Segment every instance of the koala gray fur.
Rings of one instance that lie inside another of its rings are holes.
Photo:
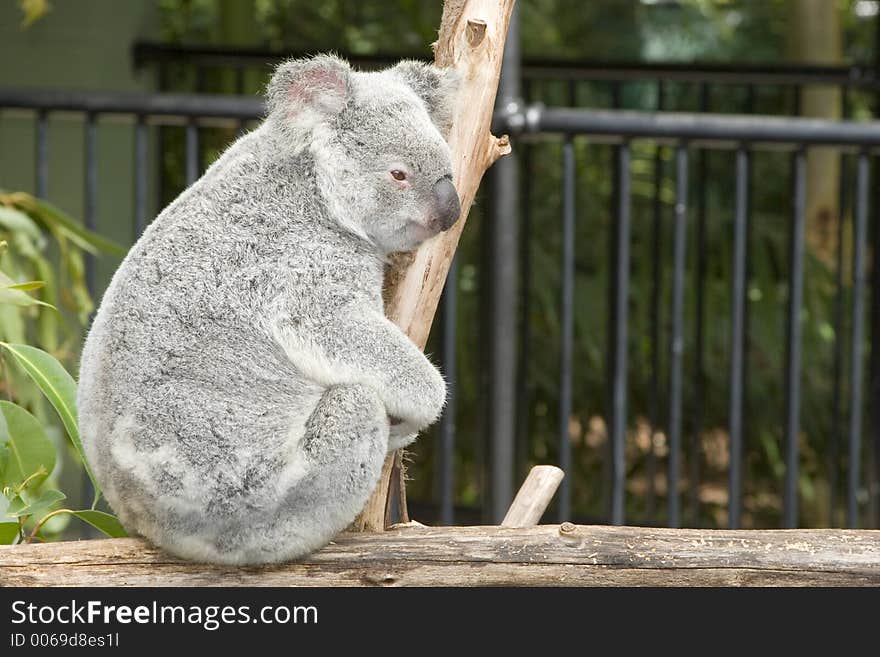
[[[172,553],[188,559],[227,564],[255,564],[291,560],[323,546],[351,523],[375,487],[387,452],[403,446],[439,417],[446,397],[443,376],[383,313],[383,271],[389,253],[409,250],[453,224],[461,208],[451,180],[450,150],[445,140],[456,85],[453,75],[424,63],[404,62],[383,72],[355,73],[343,60],[323,55],[280,64],[269,85],[267,120],[232,145],[201,178],[161,212],[125,258],[104,295],[83,349],[78,397],[82,442],[106,498],[125,526]]]

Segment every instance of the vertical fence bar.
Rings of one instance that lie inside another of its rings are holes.
[[[745,295],[746,275],[746,251],[748,212],[748,185],[749,153],[744,144],[736,151],[736,167],[733,263],[732,268],[733,275],[731,320],[729,432],[730,436],[729,475],[729,511],[728,524],[730,528],[738,528],[740,524],[741,509],[742,457],[742,435],[744,382],[743,377],[744,355]]]
[[[86,228],[92,231],[96,229],[97,197],[97,129],[96,116],[90,112],[86,114],[84,127],[85,175],[85,184],[84,197],[85,201],[84,222]],[[95,258],[91,253],[85,253],[85,272],[87,285],[90,295],[95,296]]]
[[[458,258],[453,256],[442,297],[442,357],[447,385],[447,399],[441,422],[440,435],[440,519],[441,525],[452,525],[454,521],[454,468],[458,382],[456,356],[458,269]]]
[[[682,407],[682,364],[684,345],[684,299],[687,223],[688,169],[688,153],[686,144],[680,144],[676,149],[676,196],[674,217],[672,303],[669,388],[669,453],[667,485],[668,524],[671,528],[680,526],[679,473],[681,455]]]
[[[186,127],[186,180],[187,186],[192,185],[199,178],[199,142],[198,125],[194,116],[188,120]]]
[[[629,283],[631,202],[630,195],[630,145],[626,142],[618,147],[617,175],[619,187],[616,232],[616,281],[614,301],[616,325],[613,335],[612,411],[611,424],[612,464],[612,524],[623,525],[625,520],[625,456],[624,452],[626,432],[627,374],[628,309]]]
[[[694,344],[695,358],[695,376],[696,382],[694,399],[693,426],[690,443],[689,480],[689,500],[692,525],[699,526],[699,489],[701,437],[704,423],[705,393],[704,341],[705,323],[705,283],[707,268],[706,256],[707,244],[706,226],[707,216],[708,162],[706,149],[700,149],[697,165],[697,205],[695,291],[695,340]],[[699,106],[700,112],[709,112],[709,85],[703,82],[700,86]]]
[[[49,172],[48,149],[48,114],[45,110],[41,110],[37,113],[36,124],[35,163],[35,188],[36,196],[44,200],[48,198],[48,184]]]
[[[868,368],[867,373],[869,399],[874,400],[880,399],[880,186],[875,184],[871,204],[871,226],[868,231],[868,238],[872,255],[869,276],[870,295],[869,334]],[[873,454],[873,469],[869,471],[868,485],[869,501],[869,516],[868,527],[880,528],[880,403],[870,403],[868,411],[868,419],[867,440]],[[880,72],[880,15],[874,21],[874,76]],[[880,88],[875,88],[871,104],[872,115],[875,120],[880,116]],[[875,168],[880,160],[876,156],[873,161]]]
[[[138,239],[144,231],[146,224],[146,198],[147,178],[146,174],[147,146],[147,139],[148,131],[144,115],[138,115],[136,120],[135,129],[134,168],[134,240]]]
[[[490,488],[489,521],[499,525],[514,496],[513,478],[515,446],[517,349],[518,290],[519,220],[519,165],[517,153],[513,153],[497,162],[494,168],[492,233],[490,241],[491,287],[489,318],[491,329],[489,356],[490,383],[488,401]],[[509,26],[496,104],[501,107],[520,102],[520,59],[518,10],[514,9]]]
[[[849,453],[847,497],[847,526],[853,528],[858,527],[858,492],[861,466],[862,418],[864,313],[865,309],[864,299],[866,282],[865,265],[865,247],[868,239],[867,224],[867,206],[869,167],[867,152],[860,152],[857,161],[856,193],[855,204],[855,221],[853,233],[853,284],[850,385],[851,401],[849,435]]]
[[[844,300],[845,296],[844,279],[844,228],[849,204],[850,160],[846,152],[841,152],[839,156],[840,173],[839,177],[837,237],[835,283],[835,293],[833,309],[833,320],[834,334],[832,376],[832,411],[827,470],[829,485],[828,512],[829,516],[829,526],[836,527],[840,460],[843,427],[842,392],[843,367],[845,343],[844,338]],[[845,121],[850,118],[849,88],[844,85],[841,89],[842,107],[842,117]]]
[[[558,516],[560,521],[570,520],[571,508],[571,448],[569,432],[569,421],[572,410],[572,378],[574,303],[575,250],[575,160],[572,136],[566,136],[563,145],[563,205],[561,287],[560,385],[559,416],[559,467],[570,476],[564,478],[559,490]]]
[[[169,185],[167,180],[165,159],[166,149],[166,138],[173,129],[159,125],[156,129],[156,154],[155,158],[156,174],[156,197],[155,206],[158,210],[164,207]],[[168,63],[161,60],[158,65],[157,80],[157,88],[159,92],[168,91],[170,84],[170,73]]]
[[[801,147],[794,156],[793,214],[790,242],[789,285],[787,337],[785,369],[785,461],[784,508],[783,519],[785,528],[795,528],[798,523],[798,502],[797,487],[799,471],[799,450],[798,446],[800,403],[801,324],[800,317],[802,303],[804,266],[803,262],[806,192],[806,153]]]
[[[532,242],[532,228],[531,205],[533,178],[532,155],[532,145],[520,144],[519,148],[523,173],[525,178],[521,187],[521,205],[520,274],[519,291],[520,295],[519,352],[520,366],[517,370],[516,419],[515,471],[519,477],[523,477],[530,454],[529,438],[532,392],[532,383],[530,367],[531,355],[531,307],[530,286],[532,266],[531,252]],[[532,97],[532,81],[527,79],[523,81],[524,102],[528,105]]]
[[[619,229],[614,219],[618,214],[618,208],[620,204],[620,169],[619,165],[621,145],[612,145],[609,166],[611,177],[611,186],[609,215],[611,224],[609,228],[608,251],[609,272],[607,294],[607,316],[606,374],[605,378],[607,399],[606,426],[610,429],[613,423],[615,351],[613,347],[618,324],[616,296],[619,283],[618,278]],[[614,523],[615,491],[614,467],[615,469],[614,441],[609,439],[602,463],[602,481],[603,507],[608,510],[609,517]],[[620,109],[622,104],[622,87],[620,81],[614,79],[610,83],[611,105],[612,109]]]
[[[754,166],[753,153],[749,150],[746,165],[746,219],[744,253],[745,270],[744,274],[742,336],[743,354],[741,375],[742,385],[742,398],[740,428],[740,453],[745,454],[745,446],[748,440],[751,419],[750,414],[750,404],[749,387],[751,362],[749,357],[751,341],[750,337],[752,308],[748,300],[748,289],[752,274],[751,252],[753,247],[753,239],[754,227],[749,218],[752,214],[754,179]],[[744,109],[747,114],[756,114],[757,97],[755,85],[748,85]],[[743,485],[744,479],[741,471],[740,485]]]
[[[842,440],[842,381],[843,375],[844,343],[844,254],[843,249],[844,231],[847,203],[846,184],[849,179],[849,168],[846,154],[840,154],[840,173],[841,183],[839,195],[839,206],[837,236],[835,283],[835,292],[833,308],[833,318],[834,335],[832,373],[832,409],[827,470],[829,485],[828,511],[829,515],[829,526],[836,526],[838,491],[839,483],[840,451]]]
[[[651,250],[651,298],[649,306],[649,316],[651,352],[649,398],[649,443],[646,466],[647,483],[646,515],[650,520],[653,516],[656,498],[655,484],[656,470],[656,453],[654,443],[654,436],[660,425],[660,368],[661,340],[660,336],[661,316],[661,298],[663,290],[661,262],[662,258],[662,213],[661,188],[663,176],[663,146],[656,144],[654,158],[652,211],[653,211]],[[661,79],[657,83],[657,111],[663,111],[665,104],[665,88]]]

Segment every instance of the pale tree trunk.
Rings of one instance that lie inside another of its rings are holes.
[[[386,313],[420,348],[424,348],[447,274],[469,210],[484,173],[497,158],[510,151],[506,136],[499,139],[492,136],[489,129],[493,111],[506,35],[514,0],[445,0],[438,41],[434,45],[436,66],[456,68],[462,81],[457,98],[452,130],[449,141],[453,158],[454,182],[460,198],[462,211],[461,218],[451,229],[426,243],[415,252],[401,257],[386,276]],[[363,531],[383,531],[390,501],[399,505],[399,520],[407,521],[402,461],[400,452],[388,457],[377,490],[351,528]]]
[[[834,263],[837,245],[837,228],[839,220],[839,152],[830,148],[811,148],[807,158],[807,178],[806,241],[813,254],[829,265]],[[806,64],[840,64],[842,59],[841,30],[838,3],[828,0],[792,0],[789,27],[790,54],[793,61]],[[802,90],[801,114],[808,117],[840,119],[841,93],[837,87],[810,86]]]

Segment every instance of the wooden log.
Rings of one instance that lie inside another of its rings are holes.
[[[175,559],[138,539],[111,539],[0,547],[0,586],[643,586],[880,586],[880,530],[705,530],[563,525],[525,528],[484,527],[430,528],[412,524],[380,533],[351,533],[342,535],[324,549],[296,563],[256,568],[235,568],[196,564]]]
[[[509,527],[530,527],[538,524],[564,476],[564,471],[555,466],[545,465],[539,465],[533,467],[517,493],[500,526]]]
[[[445,0],[438,41],[434,45],[436,66],[455,68],[461,79],[449,142],[453,156],[454,183],[461,202],[461,217],[451,229],[424,244],[415,252],[399,258],[386,277],[385,312],[421,349],[425,346],[450,265],[469,211],[484,173],[501,156],[511,150],[507,137],[495,138],[489,130],[493,112],[507,29],[515,0]],[[401,512],[396,514],[386,512],[389,484],[402,490],[403,472],[387,463],[373,497],[352,526],[354,530],[379,531],[384,529],[386,515],[406,518],[405,497],[400,495]],[[391,483],[392,472],[398,472],[397,481]]]

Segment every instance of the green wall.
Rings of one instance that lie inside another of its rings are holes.
[[[156,39],[158,26],[155,3],[147,0],[58,0],[44,17],[28,28],[22,29],[18,2],[0,2],[0,87],[133,92],[145,92],[155,88],[154,75],[150,70],[134,71],[130,50],[135,39]],[[129,117],[99,117],[97,136],[98,168],[97,229],[103,234],[124,245],[132,241],[134,130]],[[82,218],[84,213],[84,129],[81,115],[50,115],[49,140],[49,200],[76,217]],[[0,188],[35,192],[35,139],[33,114],[0,110]],[[103,289],[119,262],[115,258],[104,258],[98,261],[96,268],[98,290]],[[151,188],[156,167],[153,154],[155,135],[151,135],[147,163]],[[148,220],[155,212],[154,193],[148,189]]]

